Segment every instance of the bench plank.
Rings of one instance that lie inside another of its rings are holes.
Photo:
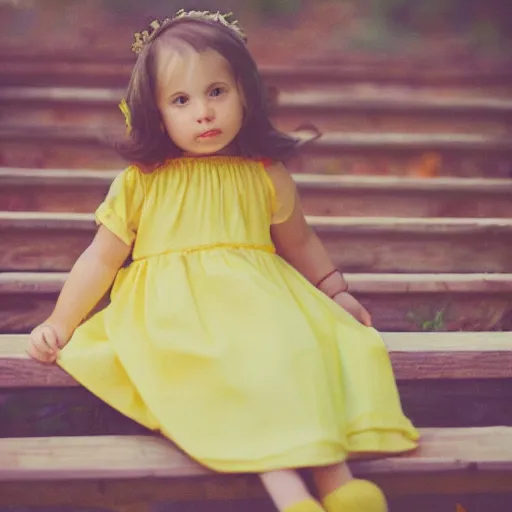
[[[383,333],[383,338],[389,350],[396,378],[402,381],[433,379],[505,379],[512,378],[512,332],[489,332],[487,333]],[[34,387],[55,388],[80,386],[77,382],[58,367],[53,365],[42,365],[28,357],[25,351],[27,340],[27,335],[0,335],[0,389],[29,388]]]

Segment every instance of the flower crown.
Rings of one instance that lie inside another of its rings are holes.
[[[173,21],[184,18],[201,20],[209,22],[216,22],[230,29],[245,43],[248,41],[245,34],[238,24],[238,21],[228,21],[228,17],[232,16],[232,13],[222,14],[218,11],[215,13],[208,11],[187,11],[180,9],[173,18],[165,18],[163,21],[155,20],[150,23],[150,30],[145,30],[134,34],[134,41],[131,48],[134,53],[138,54],[154,39],[156,34],[164,27]]]

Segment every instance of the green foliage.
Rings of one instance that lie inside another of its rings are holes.
[[[410,321],[414,322],[419,329],[424,332],[436,332],[445,330],[446,326],[446,310],[444,307],[443,309],[435,311],[433,315],[431,314],[427,315],[423,315],[417,312],[408,311],[407,317]]]

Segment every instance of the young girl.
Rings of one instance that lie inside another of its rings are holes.
[[[362,453],[400,453],[415,448],[418,434],[402,411],[387,351],[367,312],[349,292],[342,274],[335,269],[324,247],[306,223],[292,179],[281,162],[298,145],[296,140],[275,130],[267,118],[262,83],[240,27],[220,15],[203,12],[181,12],[174,18],[151,26],[155,30],[136,35],[134,47],[138,54],[123,108],[129,125],[128,141],[119,148],[121,155],[136,163],[117,176],[96,214],[98,233],[71,270],[51,317],[31,332],[29,355],[46,363],[56,362],[92,392],[128,417],[168,437],[199,462],[219,472],[257,472],[280,512],[385,512],[387,503],[380,489],[368,481],[354,479],[344,460]],[[311,495],[295,469],[311,468],[320,502]],[[83,323],[84,319],[113,283],[110,305]]]

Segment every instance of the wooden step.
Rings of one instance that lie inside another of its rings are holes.
[[[351,272],[512,272],[512,219],[416,218],[382,217],[329,217],[309,216],[308,221],[323,241],[337,266]],[[96,230],[93,214],[79,213],[19,212],[0,212],[0,271],[67,271],[91,241]]]
[[[501,153],[508,154],[512,153],[512,138],[505,136],[497,136],[482,134],[441,133],[435,134],[426,133],[422,134],[400,133],[355,133],[329,132],[323,134],[318,140],[307,146],[309,153],[319,154],[332,153],[339,153],[362,150],[380,152],[384,151],[403,153],[433,151],[484,153]],[[57,127],[25,125],[0,125],[0,138],[1,142],[10,141],[55,142],[81,144],[102,144],[102,136],[95,127],[87,127],[70,125]],[[106,131],[105,135],[122,135],[122,129],[118,133]]]
[[[272,119],[280,129],[290,131],[307,122],[313,123],[322,131],[361,132],[425,132],[430,133],[447,132],[499,134],[506,135],[512,125],[512,100],[507,98],[440,94],[436,91],[416,91],[409,88],[370,88],[361,86],[350,90],[325,90],[321,88],[295,91],[282,91],[276,95],[277,106],[272,109]],[[0,114],[5,124],[21,124],[63,126],[71,124],[114,128],[124,123],[117,105],[126,92],[121,88],[11,87],[0,87]]]
[[[484,427],[494,425],[512,425],[512,390],[510,374],[510,332],[396,333],[383,332],[383,337],[389,349],[405,414],[419,427]],[[3,420],[0,424],[0,437],[31,437],[39,435],[136,434],[145,431],[130,420],[114,413],[110,408],[78,386],[63,373],[33,362],[23,353],[28,334],[16,335],[0,335],[0,415]],[[34,420],[45,416],[55,405],[61,422],[39,423]]]
[[[302,63],[286,65],[261,65],[259,68],[264,81],[281,86],[295,86],[299,84],[337,84],[363,82],[382,84],[396,83],[400,84],[444,86],[451,85],[498,90],[509,88],[512,81],[512,74],[505,66],[498,69],[471,69],[454,67],[452,63],[449,67],[420,66],[416,65],[403,66],[403,64],[382,66],[349,64],[323,65]],[[5,51],[0,58],[2,73],[0,77],[0,85],[36,85],[125,87],[128,82],[134,63],[134,58],[105,59],[104,54],[95,59],[90,54],[79,58],[76,53],[65,55],[57,55],[53,52],[46,55],[35,55],[32,48],[31,53],[9,55]]]
[[[100,504],[104,507],[153,501],[175,501],[205,499],[227,499],[264,497],[260,480],[256,476],[215,474],[192,461],[167,440],[154,436],[93,436],[89,437],[73,437],[0,439],[0,504],[23,506],[68,506],[86,508]],[[491,427],[487,428],[435,429],[421,429],[422,443],[420,448],[409,454],[378,460],[352,462],[351,467],[356,475],[374,480],[381,485],[388,496],[423,494],[503,493],[512,491],[512,427]],[[26,482],[31,482],[29,493]]]
[[[434,90],[419,90],[408,87],[394,88],[380,86],[371,88],[366,85],[350,89],[337,87],[326,90],[318,88],[295,91],[279,91],[279,106],[285,109],[305,111],[311,113],[319,111],[342,113],[358,111],[371,112],[405,112],[413,114],[430,113],[434,115],[461,115],[512,116],[512,99],[506,98],[456,94],[440,94]],[[15,105],[19,108],[32,108],[36,106],[59,105],[92,107],[97,106],[117,108],[118,103],[125,94],[124,88],[26,86],[24,87],[0,87],[0,105]]]
[[[400,133],[326,132],[321,138],[305,147],[301,159],[292,163],[291,170],[295,172],[355,174],[386,174],[395,175],[431,173],[436,175],[478,177],[512,177],[512,167],[509,156],[512,152],[512,139],[508,136],[498,135],[447,133]],[[125,163],[114,151],[107,141],[114,135],[110,130],[93,127],[71,125],[54,128],[42,125],[6,125],[0,126],[0,165],[10,167],[41,167],[107,169],[124,167]]]
[[[402,217],[471,217],[475,218],[496,217],[512,217],[512,180],[483,178],[479,179],[441,178],[418,179],[414,178],[350,176],[295,174],[294,179],[298,187],[304,210],[309,215],[330,216],[375,216],[390,215]],[[113,179],[120,172],[112,170],[100,171],[89,170],[0,168],[0,204],[3,210],[12,211],[71,212],[84,213],[93,212],[104,198]]]
[[[512,274],[345,274],[352,293],[370,310],[375,327],[383,332],[398,331],[469,331],[512,330]],[[67,273],[0,273],[0,333],[26,333],[47,318],[53,309],[58,295],[66,278]]]
[[[389,332],[382,335],[389,350],[395,376],[399,381],[436,380],[445,379],[454,380],[477,379],[512,379],[512,332],[493,332],[411,333]],[[0,335],[0,389],[78,387],[78,383],[56,365],[44,366],[29,358],[25,351],[27,347],[28,334]]]

